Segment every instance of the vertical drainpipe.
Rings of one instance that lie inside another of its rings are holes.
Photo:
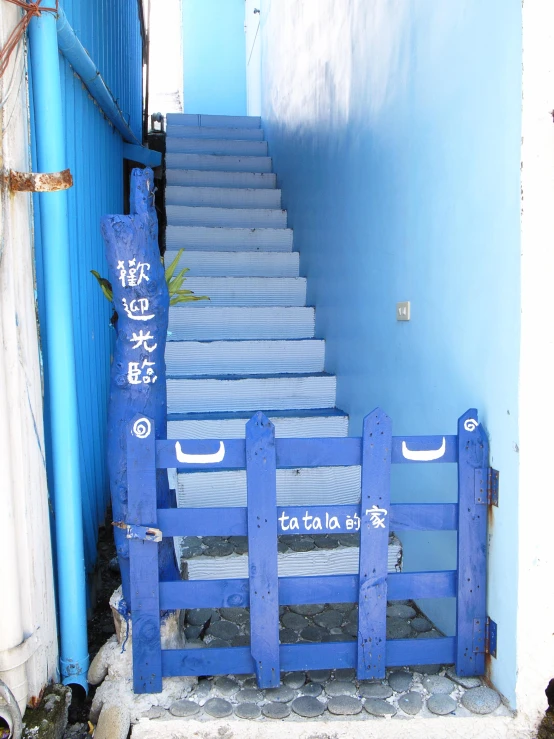
[[[69,246],[67,195],[65,191],[40,193],[40,221],[44,266],[44,298],[47,332],[48,382],[56,536],[58,600],[60,628],[60,657],[63,684],[79,684],[87,691],[88,654],[86,610],[86,590],[78,436],[78,421]],[[54,13],[45,13],[32,19],[29,26],[30,56],[32,71],[37,159],[36,169],[41,172],[59,172],[66,168],[63,126],[63,117],[56,21]]]

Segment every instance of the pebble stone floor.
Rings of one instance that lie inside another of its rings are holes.
[[[168,712],[174,716],[201,719],[235,717],[246,720],[263,720],[355,717],[362,718],[429,716],[488,714],[506,711],[497,693],[484,685],[480,678],[461,678],[456,675],[452,666],[436,665],[414,666],[389,671],[384,681],[356,681],[354,669],[320,670],[282,674],[280,688],[258,690],[254,675],[219,676],[214,678],[201,678],[191,694],[171,705]],[[330,641],[352,641],[357,632],[357,603],[336,603],[323,605],[300,605],[280,608],[280,638],[282,643],[312,643]],[[187,611],[186,630],[188,648],[207,648],[249,645],[249,611],[245,608],[222,608],[218,609],[200,609]],[[430,639],[443,636],[411,601],[394,601],[387,605],[387,637],[393,639],[411,638]],[[166,710],[154,706],[144,716],[154,720],[168,715]]]

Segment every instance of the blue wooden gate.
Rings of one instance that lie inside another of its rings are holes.
[[[365,418],[362,438],[275,439],[274,425],[260,412],[247,423],[245,440],[206,440],[156,441],[152,419],[137,416],[128,428],[128,510],[127,533],[130,543],[133,633],[134,691],[140,693],[161,691],[163,676],[255,673],[260,688],[279,686],[281,671],[355,667],[358,679],[384,678],[386,667],[416,664],[454,663],[459,676],[483,675],[485,664],[486,606],[486,552],[488,491],[496,473],[488,468],[489,445],[474,408],[459,418],[457,435],[393,437],[391,420],[378,408]],[[158,543],[165,536],[241,536],[248,535],[249,579],[159,582]],[[160,638],[160,611],[175,609],[239,607],[250,606],[251,640],[250,647],[163,650]],[[277,534],[325,534],[338,531],[360,532],[359,575],[304,577],[279,577],[277,567]],[[156,469],[175,468],[188,471],[247,469],[247,507],[166,509],[156,508]],[[276,500],[276,468],[292,468],[355,465],[362,465],[360,505],[278,507]],[[358,638],[350,642],[279,645],[279,605],[348,602],[359,602]],[[425,531],[458,530],[458,570],[387,574],[388,529]],[[386,640],[387,599],[457,598],[457,636],[425,640]],[[390,504],[390,464],[438,464],[458,464],[458,502],[454,504]]]

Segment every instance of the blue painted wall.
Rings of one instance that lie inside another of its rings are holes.
[[[246,60],[244,26],[245,5],[244,0],[183,0],[183,56],[184,78],[184,112],[197,114],[246,115]]]
[[[80,462],[86,566],[89,573],[95,568],[98,527],[104,520],[110,496],[106,460],[107,413],[113,330],[110,325],[111,309],[90,272],[93,268],[102,275],[108,274],[99,220],[107,213],[122,213],[124,207],[123,144],[121,136],[107,120],[64,57],[59,57],[64,112],[62,124],[66,143],[66,160],[75,184],[68,191],[68,207],[74,325],[75,357],[78,393]],[[86,0],[65,0],[62,5],[70,23],[102,74],[139,139],[142,135],[142,39],[136,0],[99,0],[93,4]],[[42,344],[48,341],[48,327],[44,319],[44,296],[38,203],[35,197],[35,244],[40,327]],[[48,445],[48,410],[46,406],[45,421]],[[48,382],[48,367],[44,379]]]
[[[519,249],[521,54],[521,3],[517,0],[450,0],[412,0],[339,3],[327,0],[307,5],[289,0],[264,0],[262,7],[262,116],[301,262],[301,270],[309,279],[309,302],[317,306],[317,334],[327,339],[327,370],[338,375],[338,405],[351,414],[351,434],[360,434],[362,416],[378,404],[392,416],[395,433],[456,433],[456,419],[470,406],[477,406],[490,435],[493,465],[501,472],[501,504],[491,524],[489,613],[499,624],[499,657],[492,661],[492,678],[512,703],[515,699],[517,590],[516,545],[518,534],[518,471]],[[452,501],[457,496],[454,470],[426,473],[408,466],[394,475],[395,500]],[[414,534],[403,537],[406,569],[455,567],[455,538],[448,534]],[[453,604],[434,602],[421,603],[447,632],[453,629]],[[407,324],[395,321],[395,302],[411,300],[412,320]]]

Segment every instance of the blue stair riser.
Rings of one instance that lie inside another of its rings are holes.
[[[168,413],[186,412],[249,411],[253,412],[265,406],[269,406],[277,410],[295,408],[301,409],[335,407],[336,381],[335,376],[325,375],[226,379],[210,378],[186,379],[167,379],[168,405]]]
[[[189,269],[188,278],[195,276],[233,276],[244,277],[248,276],[269,277],[299,277],[299,252],[272,252],[192,251],[188,250],[182,254],[179,264],[180,269],[185,267]],[[167,251],[165,255],[165,264],[170,265],[178,252]]]
[[[213,155],[205,154],[188,154],[168,153],[166,156],[166,168],[170,169],[174,168],[185,169],[218,171],[231,172],[269,173],[272,169],[272,161],[270,157],[243,156]]]
[[[298,341],[291,340],[257,341],[168,342],[165,355],[167,374],[175,376],[220,375],[239,375],[280,373],[323,373],[325,348],[324,341],[314,339]]]
[[[236,208],[194,207],[175,205],[166,205],[167,223],[171,225],[256,228],[287,228],[287,212],[282,210],[257,208],[256,209]]]
[[[264,133],[262,129],[256,128],[216,128],[178,125],[172,124],[168,124],[167,129],[167,140],[182,137],[189,138],[208,139],[222,139],[252,141],[262,141],[264,138]]]
[[[315,310],[311,307],[215,307],[211,305],[200,308],[198,302],[188,305],[172,307],[169,312],[169,341],[212,340],[295,339],[313,338],[315,329]]]
[[[301,506],[355,504],[360,503],[361,487],[361,467],[327,467],[292,469],[278,469],[276,477],[277,497],[277,504],[281,506]],[[246,470],[237,470],[211,473],[182,473],[178,475],[177,499],[179,507],[220,507],[230,506],[247,507]]]
[[[276,189],[198,187],[192,186],[167,186],[166,191],[166,205],[174,205],[208,207],[237,208],[245,208],[250,209],[257,208],[281,210],[281,191]]]
[[[192,290],[196,296],[208,296],[210,301],[199,301],[195,304],[202,309],[211,306],[305,306],[306,300],[306,278],[234,277],[190,277],[186,283],[186,288]]]
[[[275,173],[267,172],[217,171],[188,169],[166,169],[166,181],[168,186],[179,186],[236,188],[275,189],[277,182]]]
[[[279,415],[279,410],[266,414],[275,426],[276,436],[280,438],[311,438],[318,437],[322,438],[343,437],[348,436],[348,416],[344,414],[332,414],[324,415],[304,411],[288,416]],[[218,418],[216,414],[207,414],[199,418],[176,420],[168,419],[168,439],[223,439],[244,438],[245,432],[245,425],[251,416],[245,413],[241,418]]]
[[[177,125],[197,127],[245,128],[261,128],[261,118],[252,116],[235,116],[215,115],[193,114],[171,113],[166,116],[167,125]]]
[[[293,244],[293,232],[289,229],[275,229],[216,227],[170,226],[166,230],[166,244],[167,248],[174,251],[184,247],[187,250],[212,251],[242,251],[251,253],[257,251],[268,251],[291,252]]]
[[[174,138],[168,137],[166,144],[166,153],[187,153],[242,156],[257,156],[266,157],[268,153],[267,141],[246,141],[226,139],[211,139],[183,138],[185,137]]]

